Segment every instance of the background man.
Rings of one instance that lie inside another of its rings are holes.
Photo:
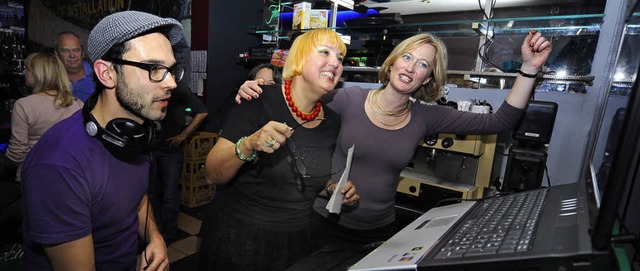
[[[73,93],[76,97],[85,102],[92,93],[94,92],[96,85],[93,79],[93,71],[91,66],[84,58],[85,56],[81,40],[78,35],[70,31],[66,31],[58,33],[54,46],[55,54],[62,60],[72,85]]]
[[[177,67],[171,46],[182,37],[182,26],[176,21],[137,11],[125,11],[112,14],[101,20],[91,32],[88,41],[88,49],[96,79],[97,90],[88,100],[83,109],[49,129],[31,151],[24,163],[22,177],[24,221],[23,230],[24,255],[23,270],[135,270],[139,238],[146,242],[140,268],[147,270],[168,270],[169,262],[165,243],[158,229],[146,194],[149,174],[149,147],[154,131],[152,121],[164,119],[170,94],[185,71]]]

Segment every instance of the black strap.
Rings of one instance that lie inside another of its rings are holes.
[[[540,74],[538,73],[532,74],[526,73],[521,70],[518,70],[518,73],[524,77],[531,78],[538,78],[536,77]]]

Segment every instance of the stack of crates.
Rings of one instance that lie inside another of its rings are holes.
[[[215,188],[213,185],[207,183],[205,175],[205,162],[208,154],[217,140],[218,134],[202,131],[196,133],[187,140],[184,150],[184,156],[182,168],[181,193],[181,203],[187,207],[191,208],[203,205],[209,203],[213,192]]]

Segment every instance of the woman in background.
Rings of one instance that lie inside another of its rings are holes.
[[[281,73],[278,68],[274,65],[270,63],[263,63],[254,67],[251,71],[249,75],[249,80],[264,80],[259,84],[265,85],[282,84],[282,77]]]
[[[19,165],[15,180],[20,182],[21,165],[28,153],[46,131],[59,121],[66,118],[83,106],[82,102],[73,96],[67,74],[63,64],[54,54],[39,52],[28,55],[26,59],[26,67],[23,73],[27,86],[32,87],[32,94],[17,100],[14,105],[11,118],[11,136],[6,154],[7,158]]]

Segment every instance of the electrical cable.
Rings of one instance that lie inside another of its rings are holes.
[[[478,0],[478,5],[482,13],[487,20],[486,33],[486,40],[483,44],[479,46],[478,50],[478,54],[479,58],[483,61],[483,64],[487,64],[495,68],[502,73],[502,69],[497,65],[490,61],[487,55],[488,55],[490,46],[493,44],[493,29],[496,27],[492,21],[494,15],[494,11],[495,5],[497,0],[491,0],[491,9],[488,15],[486,11],[482,6],[480,0]]]
[[[476,1],[478,2],[479,9],[480,9],[483,14],[485,18],[489,18],[489,15],[487,15],[485,9],[482,7],[481,0]]]
[[[143,239],[145,243],[145,247],[143,253],[143,257],[146,263],[146,266],[142,269],[144,270],[148,270],[146,269],[150,266],[150,262],[146,254],[147,244],[147,229],[149,214],[149,207],[150,201],[148,195],[147,197],[147,205],[145,218],[144,235],[143,233],[144,238]]]
[[[145,246],[145,247],[143,251],[143,257],[146,263],[146,266],[142,268],[144,269],[142,270],[147,270],[150,265],[150,262],[148,258],[146,253],[148,238],[147,234],[149,217],[149,211],[151,203],[150,202],[150,198],[148,194],[147,196],[147,202],[145,218],[144,230],[143,235],[143,239]],[[149,191],[151,184],[152,179],[151,181],[152,172],[153,168],[151,163],[153,163],[153,156],[152,152],[149,152],[149,161],[150,165],[149,166],[148,187],[147,191]]]

